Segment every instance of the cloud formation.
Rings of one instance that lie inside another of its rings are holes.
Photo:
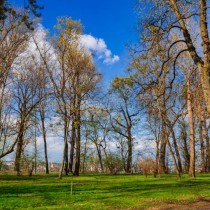
[[[93,52],[97,59],[102,61],[104,64],[109,65],[113,64],[119,61],[120,59],[118,55],[113,55],[111,51],[112,50],[109,50],[105,42],[102,38],[97,38],[91,35],[85,34],[81,35],[80,42],[83,47],[87,49],[87,51],[92,52]],[[46,50],[51,56],[50,55],[51,60],[55,61],[57,60],[57,56],[55,51],[52,45],[47,39],[48,32],[45,29],[41,24],[39,24],[35,31],[34,35],[33,33],[33,38],[31,37],[29,41],[29,44],[26,50],[22,53],[20,57],[27,57],[33,55],[38,59],[40,59],[39,52],[36,45],[33,40],[35,40],[41,52],[44,53]]]
[[[81,35],[81,40],[80,40],[82,45],[88,50],[92,52],[96,55],[98,59],[102,59],[104,64],[110,65],[115,63],[119,61],[120,59],[118,55],[112,55],[112,52],[108,49],[106,44],[104,40],[100,38],[96,38],[96,37],[90,35],[84,34],[85,35]]]

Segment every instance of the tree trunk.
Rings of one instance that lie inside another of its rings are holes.
[[[159,172],[160,174],[165,173],[166,173],[167,169],[166,171],[165,158],[166,149],[166,145],[165,141],[161,141],[160,151],[159,164]]]
[[[206,104],[209,115],[210,113],[210,64],[207,65],[209,66],[201,67],[199,68],[200,72],[200,76],[201,80],[202,88],[204,95],[204,97]]]
[[[36,123],[35,126],[35,132],[34,147],[34,166],[32,171],[33,173],[33,169],[36,175],[37,172],[37,139],[36,134],[37,136],[36,131]],[[32,176],[32,173],[31,174]]]
[[[60,180],[62,178],[63,170],[65,170],[65,173],[67,176],[68,172],[68,160],[67,162],[68,158],[68,124],[67,113],[65,113],[64,120],[64,142],[63,157],[60,171],[59,176]]]
[[[65,175],[68,175],[69,170],[67,169],[69,168],[68,165],[68,137],[66,142],[65,149],[65,162],[64,167]]]
[[[70,151],[70,155],[69,166],[69,170],[72,174],[73,170],[74,156],[75,146],[76,132],[75,123],[76,123],[75,120],[75,116],[73,116],[72,122],[72,126],[71,139],[70,146],[71,144]]]
[[[128,152],[127,165],[126,172],[129,173],[131,172],[132,162],[132,142],[131,129],[130,127],[126,128],[128,129],[128,138],[127,140]]]
[[[102,171],[103,174],[104,172],[104,171],[102,159],[100,147],[97,143],[97,142],[98,141],[94,142],[96,147],[99,160],[101,169]]]
[[[191,177],[195,177],[195,140],[194,129],[194,125],[193,112],[191,100],[192,100],[191,97],[190,82],[190,78],[188,78],[187,85],[187,105],[189,121],[190,135],[190,159],[189,172],[189,176]]]
[[[64,149],[64,157],[65,155],[64,167],[65,175],[68,175],[68,137],[69,121],[67,115],[67,114],[66,112],[64,127],[64,140],[65,144]]]
[[[82,165],[82,173],[85,173],[85,166],[86,162],[87,148],[87,141],[88,139],[86,134],[85,136],[85,140],[84,153]]]
[[[75,176],[79,176],[80,164],[80,126],[79,124],[76,130],[77,131],[76,144],[76,150],[75,165],[75,169],[73,175]]]
[[[159,141],[156,141],[156,155],[155,168],[155,174],[159,173],[159,169],[158,171],[159,167],[159,161],[158,163],[159,159]]]
[[[177,160],[177,165],[179,173],[182,173],[182,164],[180,155],[179,150],[176,139],[175,134],[173,129],[171,129],[172,138],[174,146],[176,156]]]
[[[165,163],[166,155],[166,151],[167,139],[165,127],[164,122],[162,122],[162,129],[161,134],[162,132],[161,139],[160,151],[159,162],[159,174],[166,173],[167,173],[166,162]]]
[[[21,159],[24,141],[24,122],[21,122],[18,136],[17,138],[18,138],[17,146],[16,150],[15,165],[15,171],[17,172],[17,176],[20,176],[21,174]]]
[[[183,146],[184,160],[184,164],[185,172],[188,172],[189,170],[190,160],[190,156],[187,143],[187,138],[184,138],[183,141]]]
[[[203,137],[203,133],[202,122],[203,121],[199,120],[199,137],[200,143],[201,157],[201,168],[202,166],[201,172],[204,173],[206,168],[205,165],[205,151]]]
[[[172,156],[172,160],[173,159],[176,171],[179,178],[181,177],[181,174],[180,169],[177,163],[174,153],[172,149],[172,147],[170,143],[170,141],[168,141],[168,144],[170,152]]]
[[[199,13],[200,19],[200,23],[199,28],[200,26],[200,32],[202,43],[203,48],[204,60],[201,59],[197,53],[188,29],[186,24],[180,11],[179,12],[178,3],[176,0],[170,0],[170,4],[174,12],[175,16],[176,16],[181,27],[187,48],[190,55],[195,64],[198,68],[199,70],[202,88],[204,95],[204,97],[206,104],[208,112],[210,113],[210,48],[209,35],[207,23],[207,9],[206,0],[200,0],[199,3],[200,10]]]
[[[209,32],[207,22],[208,22],[207,9],[208,9],[207,5],[206,0],[200,0],[199,2],[200,12],[199,10],[200,18],[200,31],[202,43],[203,48],[204,60],[203,64],[198,65],[199,70],[200,72],[200,76],[202,87],[203,92],[204,94],[204,98],[206,103],[207,109],[210,115],[210,51]]]
[[[75,176],[79,176],[80,166],[80,146],[81,136],[80,132],[81,124],[81,116],[80,112],[81,102],[81,96],[82,95],[78,94],[77,101],[76,121],[77,126],[76,127],[76,150],[75,165],[75,169],[73,175]]]
[[[204,134],[206,141],[206,158],[207,156],[206,160],[207,158],[206,165],[206,171],[209,172],[210,172],[210,140],[208,132],[208,129],[206,125],[206,120],[204,120]]]
[[[70,150],[69,169],[69,172],[73,173],[74,156],[75,147],[76,135],[76,119],[75,121],[76,117],[76,95],[75,93],[72,99],[71,109],[72,119],[72,123],[71,127],[72,129],[71,133]]]
[[[44,148],[45,164],[46,174],[49,174],[49,166],[48,159],[47,144],[46,134],[45,121],[45,113],[44,108],[45,107],[40,107],[40,115],[42,127],[42,132],[44,144]],[[42,106],[42,104],[40,105]]]

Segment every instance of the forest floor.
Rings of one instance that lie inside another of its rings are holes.
[[[39,174],[29,177],[25,175],[18,177],[12,174],[0,173],[0,210],[19,209],[74,209],[98,210],[103,209],[128,209],[133,210],[137,209],[164,210],[168,209],[173,210],[177,209],[181,210],[192,209],[200,209],[205,210],[210,209],[210,174],[197,174],[195,179],[190,178],[186,175],[183,175],[182,178],[178,178],[174,175],[165,175],[158,178],[153,178],[151,175],[146,178],[139,174],[131,175],[100,175],[92,174],[82,175],[78,177],[72,177],[71,175],[64,177],[60,180],[57,174],[43,175],[45,174]]]

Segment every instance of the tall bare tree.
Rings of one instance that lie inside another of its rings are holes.
[[[173,60],[175,68],[178,59],[182,57],[183,53],[187,51],[190,55],[190,58],[199,69],[200,78],[205,101],[206,103],[208,112],[210,112],[210,58],[209,60],[210,54],[209,29],[208,8],[208,1],[204,0],[187,1],[183,0],[179,1],[175,0],[160,0],[162,1],[152,0],[145,1],[141,0],[143,1],[138,1],[137,5],[139,10],[143,3],[147,3],[148,8],[147,11],[150,10],[150,13],[144,15],[139,18],[146,17],[141,23],[144,28],[142,40],[147,48],[151,48],[158,44],[163,43],[167,44],[174,32],[179,35],[171,44],[167,46],[166,50],[168,55],[163,64],[165,64],[171,60]],[[182,46],[176,54],[175,59],[172,55],[172,49],[181,44]],[[200,38],[201,42],[197,41],[196,37]],[[197,53],[202,50],[202,53]]]
[[[135,93],[132,88],[134,83],[133,82],[130,78],[115,78],[112,84],[110,92],[112,93],[112,97],[115,98],[117,97],[118,99],[115,103],[111,109],[113,109],[113,113],[110,113],[112,127],[114,131],[114,132],[118,133],[121,137],[125,138],[127,143],[127,152],[126,169],[125,169],[127,173],[131,173],[133,154],[133,143],[134,137],[133,130],[139,118],[138,117],[139,112],[140,108],[138,107],[138,103],[135,103],[135,99],[137,102],[137,99]]]

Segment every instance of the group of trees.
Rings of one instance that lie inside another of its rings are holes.
[[[139,90],[139,97],[145,102],[147,113],[149,126],[154,134],[157,148],[156,157],[159,160],[157,164],[159,172],[166,172],[167,169],[165,164],[166,146],[167,146],[175,165],[176,170],[179,175],[184,171],[189,172],[189,176],[195,176],[195,164],[199,156],[201,172],[209,172],[209,138],[210,88],[209,47],[210,45],[208,23],[208,2],[204,0],[186,1],[180,1],[172,0],[162,1],[150,0],[148,1],[138,1],[137,5],[137,9],[141,15],[141,7],[144,2],[151,12],[146,14],[143,21],[141,17],[141,29],[142,29],[140,45],[137,49],[138,53],[134,53],[131,68],[134,72],[131,76],[135,80]]]
[[[63,138],[63,145],[62,162],[59,177],[70,172],[75,175],[79,175],[80,170],[87,171],[87,163],[97,159],[99,160],[101,170],[103,173],[106,164],[106,170],[115,173],[123,168],[127,172],[131,172],[132,162],[132,118],[136,117],[137,113],[129,113],[130,109],[131,101],[129,97],[135,97],[130,88],[125,82],[116,79],[113,83],[113,87],[108,95],[120,98],[119,104],[115,103],[111,108],[109,100],[103,99],[106,95],[103,90],[99,88],[99,82],[102,76],[97,71],[91,54],[85,47],[81,45],[80,39],[82,34],[82,26],[79,21],[75,21],[66,17],[58,19],[56,27],[56,33],[52,38],[48,36],[46,31],[34,20],[29,15],[27,10],[23,11],[13,9],[4,9],[4,17],[1,21],[2,28],[0,32],[1,42],[1,81],[0,85],[1,93],[1,98],[0,117],[1,115],[0,159],[4,158],[11,153],[15,154],[14,160],[15,164],[14,169],[17,173],[17,175],[21,175],[24,163],[27,161],[31,162],[31,169],[36,171],[36,164],[38,157],[38,152],[37,139],[43,138],[44,157],[46,165],[46,173],[49,173],[47,137],[48,139],[48,131],[59,139]],[[120,138],[122,142],[118,142],[121,146],[121,155],[115,155],[115,151],[109,148],[110,142],[109,141],[114,132],[117,134],[116,138]],[[94,145],[96,150],[92,151],[89,146],[90,143]],[[23,15],[28,17],[27,24],[23,19]],[[30,27],[27,25],[30,20]],[[128,86],[127,91],[125,86]]]
[[[122,171],[130,174],[136,164],[146,175],[150,169],[155,175],[169,172],[168,161],[173,161],[173,167],[179,177],[184,171],[194,177],[196,169],[205,172],[210,172],[210,141],[209,137],[210,123],[209,119],[210,107],[210,43],[208,31],[208,6],[205,0],[185,1],[170,0],[166,1],[146,0],[137,2],[137,10],[140,15],[140,42],[130,47],[130,61],[127,74],[123,77],[116,77],[112,82],[108,91],[101,88],[101,74],[97,71],[92,55],[81,43],[82,27],[81,23],[66,17],[58,19],[55,36],[51,38],[43,28],[32,17],[40,15],[36,12],[41,8],[33,1],[29,1],[29,7],[23,11],[12,8],[6,1],[0,2],[1,23],[0,37],[0,159],[4,158],[9,154],[15,152],[15,165],[14,169],[20,176],[23,163],[27,158],[31,157],[32,169],[36,169],[37,153],[37,138],[43,139],[44,157],[46,168],[46,173],[49,173],[48,156],[48,132],[63,140],[62,162],[59,176],[70,173],[77,175],[81,172],[87,172],[92,165],[96,171],[115,173]],[[136,143],[141,144],[142,139],[147,139],[149,144],[154,144],[155,148],[151,147],[149,153],[145,154],[145,148],[137,154]],[[142,16],[142,2],[150,12]]]
[[[1,159],[15,150],[15,169],[20,176],[21,172],[21,162],[25,154],[27,145],[31,144],[33,138],[35,145],[37,136],[43,135],[46,167],[46,172],[49,173],[47,146],[47,128],[50,115],[59,118],[59,122],[63,127],[64,149],[61,173],[65,170],[65,173],[72,170],[73,163],[75,164],[73,173],[78,176],[80,165],[81,116],[85,108],[84,102],[87,101],[98,82],[100,77],[96,70],[90,53],[85,51],[79,42],[79,38],[82,33],[82,26],[78,21],[74,21],[69,18],[63,18],[59,19],[57,27],[57,32],[53,43],[48,42],[46,34],[27,17],[31,23],[30,28],[22,18],[27,15],[28,11],[21,11],[5,9],[4,12],[5,18],[2,18],[0,35],[1,41],[1,56],[0,61],[1,79],[0,83],[1,95],[0,119],[1,123]],[[41,43],[39,39],[40,33],[47,39]],[[35,159],[37,154],[36,145],[33,154]],[[55,103],[53,111],[49,105]],[[68,162],[68,157],[69,151],[71,151],[71,155]],[[32,30],[31,26],[36,27],[36,30]],[[71,148],[67,149],[70,141]]]

